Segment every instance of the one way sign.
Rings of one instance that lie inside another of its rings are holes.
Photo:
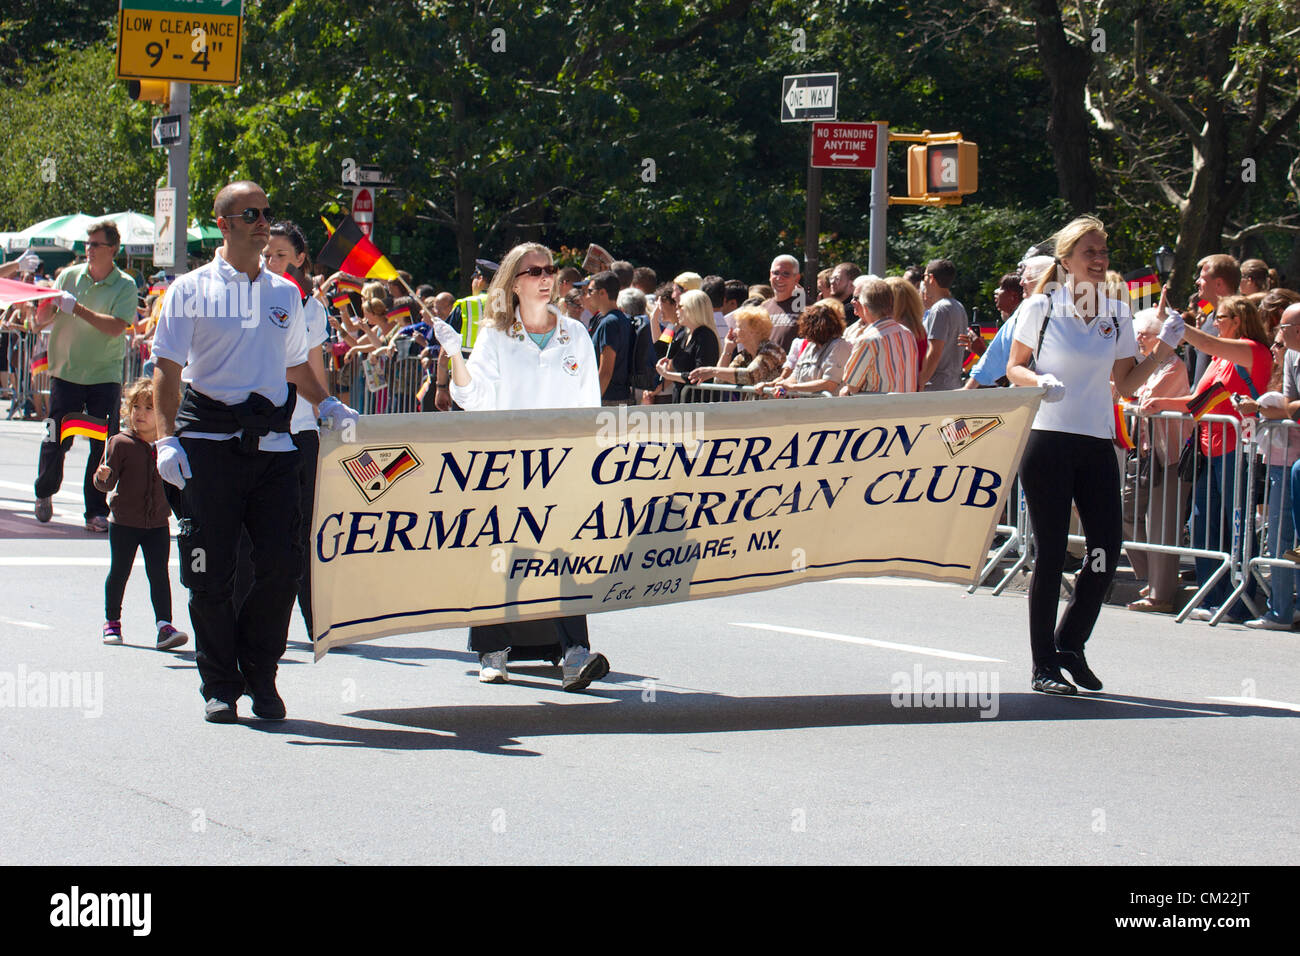
[[[781,112],[781,122],[796,122],[814,120],[833,120],[837,118],[838,73],[784,76],[782,85]]]
[[[182,118],[180,114],[155,117],[152,119],[151,136],[151,147],[156,148],[162,148],[177,145],[181,142],[181,128]]]

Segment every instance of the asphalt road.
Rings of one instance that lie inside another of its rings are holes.
[[[243,706],[239,727],[204,724],[192,652],[156,653],[144,569],[138,565],[125,597],[125,647],[100,644],[108,543],[81,529],[80,479],[85,443],[77,442],[51,525],[34,522],[31,489],[40,426],[0,423],[0,817],[6,821],[0,864],[568,863],[1290,864],[1298,845],[1294,806],[1300,702],[1300,634],[1252,631],[1103,609],[1088,655],[1107,690],[1066,700],[1030,693],[1025,596],[892,579],[854,579],[592,617],[592,642],[612,660],[613,672],[584,695],[564,694],[550,666],[515,666],[508,686],[481,686],[461,629],[360,644],[314,663],[296,616],[279,682],[291,718],[281,724],[256,721]],[[172,576],[178,626],[189,630],[183,592]],[[59,707],[33,696],[36,685],[58,687]],[[952,696],[910,694],[947,680]],[[17,696],[2,699],[6,678]]]

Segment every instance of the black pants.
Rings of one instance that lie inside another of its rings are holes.
[[[202,696],[235,704],[246,682],[256,688],[273,685],[279,660],[285,651],[289,618],[302,566],[298,479],[299,452],[257,452],[249,456],[238,453],[239,442],[182,438],[181,442],[193,474],[182,490],[165,484],[168,500],[181,525],[178,540],[181,582],[190,590],[189,610],[195,638]],[[252,541],[253,584],[243,604],[237,608],[233,595],[238,544],[244,528]]]
[[[110,521],[109,536],[111,563],[105,586],[106,620],[117,621],[121,619],[123,594],[131,572],[137,548],[143,551],[146,574],[149,582],[151,599],[156,621],[172,621],[172,606],[167,563],[170,551],[170,530],[165,526],[147,529],[128,527]]]
[[[312,623],[309,538],[311,534],[319,444],[319,433],[313,429],[294,433],[293,440],[300,453],[299,484],[300,530],[300,541],[304,556],[302,572],[297,591],[297,602],[310,640],[314,637]],[[246,529],[241,535],[234,588],[236,609],[242,606],[253,586],[252,541]]]
[[[510,660],[530,660],[547,659],[553,655],[562,657],[572,646],[590,648],[586,615],[577,615],[526,622],[513,622],[504,624],[470,627],[469,650],[479,654],[501,651],[511,647]]]
[[[1081,652],[1090,635],[1117,567],[1122,543],[1122,514],[1120,481],[1113,443],[1108,439],[1058,432],[1033,430],[1027,443],[1019,474],[1038,550],[1029,591],[1030,637],[1034,668],[1056,668],[1056,650]],[[1058,625],[1057,616],[1062,575],[1067,547],[1072,501],[1077,508],[1085,536],[1087,551],[1072,596]]]
[[[62,417],[73,411],[108,419],[108,437],[119,431],[119,422],[121,385],[115,382],[81,385],[51,376],[48,417],[54,424],[47,424],[47,433],[40,447],[38,470],[34,491],[37,498],[50,497],[61,488],[65,453],[72,447],[72,437],[60,444],[58,437]],[[83,481],[86,520],[96,517],[107,517],[109,513],[105,494],[94,487],[93,476],[103,455],[104,443],[91,439]]]

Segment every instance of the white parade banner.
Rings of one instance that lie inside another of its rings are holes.
[[[1039,389],[1014,388],[899,395],[563,410],[366,416],[353,429],[322,433],[310,555],[317,659],[331,647],[395,634],[587,613],[721,596],[845,576],[884,575],[973,584],[989,548],[1041,396]]]

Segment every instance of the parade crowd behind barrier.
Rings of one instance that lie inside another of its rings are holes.
[[[1230,432],[1243,453],[1203,464],[1216,478],[1193,483],[1179,478],[1179,451],[1196,426],[1191,416],[1169,412],[1149,417],[1128,406],[1123,414],[1131,449],[1116,447],[1124,488],[1124,550],[1139,579],[1197,571],[1194,594],[1174,608],[1180,622],[1202,606],[1214,606],[1213,624],[1244,608],[1253,616],[1290,614],[1294,607],[1295,563],[1284,556],[1295,543],[1291,512],[1289,466],[1300,454],[1300,433],[1294,423],[1209,415],[1201,421],[1213,431]],[[370,324],[383,347],[369,350],[348,343],[335,327],[321,352],[329,390],[369,417],[434,411],[432,389],[437,347],[426,329],[402,326],[390,316],[382,329]],[[41,362],[47,336],[33,332],[16,310],[10,309],[0,333],[8,374],[0,389],[0,398],[9,398],[8,418],[44,418],[50,378]],[[1021,574],[1034,568],[1033,537],[1020,490],[1013,475],[989,550],[971,588],[984,584],[999,593]],[[782,405],[750,386],[707,381],[681,386],[674,409],[731,405],[769,409]],[[151,373],[150,352],[156,301],[164,289],[157,285],[143,303],[137,325],[128,333],[122,377],[124,384]],[[971,391],[952,392],[954,416],[968,411]],[[582,312],[577,290],[562,299],[572,316]],[[1081,532],[1071,537],[1079,560],[1086,560]],[[986,343],[997,327],[977,322]],[[672,401],[671,388],[660,388],[655,401]],[[788,395],[805,400],[830,395],[822,392]],[[1222,582],[1230,589],[1227,601],[1214,591]],[[677,278],[689,285],[700,277],[685,272]],[[748,292],[769,296],[771,288],[749,287]],[[428,319],[416,308],[408,321]],[[823,303],[831,290],[818,287]],[[375,294],[376,285],[367,284],[367,295]],[[659,288],[664,296],[676,282]],[[819,280],[831,281],[830,269]]]

